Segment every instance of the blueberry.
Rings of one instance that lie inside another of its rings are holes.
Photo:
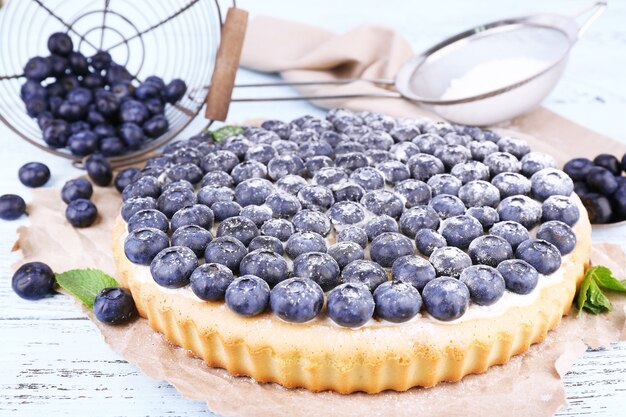
[[[530,237],[528,230],[520,223],[513,221],[500,221],[491,228],[489,232],[492,235],[501,237],[507,241],[511,246],[514,251],[519,245],[519,244],[531,238]]]
[[[96,220],[98,213],[96,206],[90,201],[86,199],[80,199],[80,198],[70,202],[67,207],[65,213],[66,218],[73,227],[82,228],[91,226]]]
[[[48,106],[46,102],[43,98],[34,97],[26,100],[26,109],[29,116],[33,118],[37,118],[48,110]]]
[[[388,151],[383,150],[379,149],[366,149],[364,152],[370,166],[376,166],[381,163],[390,161],[394,160],[393,155]],[[409,175],[410,178],[410,172]],[[400,161],[395,161],[398,162]]]
[[[154,75],[150,76],[149,76],[145,79],[144,83],[149,84],[153,84],[156,86],[161,90],[165,88],[165,84],[162,78]]]
[[[462,184],[466,184],[470,182],[479,180],[488,181],[490,176],[489,169],[487,166],[478,161],[468,161],[463,163],[460,163],[452,167],[451,171],[451,175],[461,180]]]
[[[327,247],[326,242],[322,236],[313,232],[295,232],[287,240],[285,248],[287,255],[293,259],[304,253],[313,252],[327,252]],[[274,237],[276,237],[280,239],[279,235]]]
[[[49,266],[40,262],[30,262],[24,264],[17,269],[12,278],[12,288],[15,293],[22,298],[32,300],[41,299],[52,292],[55,281],[55,277],[53,272]]]
[[[207,206],[200,204],[195,204],[190,206],[184,207],[177,211],[171,218],[171,225],[172,231],[176,231],[178,228],[189,225],[197,225],[205,229],[210,230],[213,225],[214,217],[212,210]]]
[[[340,242],[333,245],[328,248],[328,255],[335,259],[340,268],[344,268],[347,265],[353,261],[358,260],[364,259],[364,251],[362,247],[357,243],[348,241],[343,241],[345,242]]]
[[[182,164],[177,164],[172,166],[165,171],[167,180],[174,181],[185,180],[193,184],[196,184],[200,182],[203,176],[202,170],[198,166],[191,163],[186,163]]]
[[[184,81],[180,79],[174,79],[164,87],[162,94],[165,101],[172,104],[180,100],[184,95],[187,89],[187,87]]]
[[[315,232],[325,237],[330,232],[331,224],[329,217],[323,213],[307,209],[301,210],[293,216],[292,221],[296,231],[303,232]]]
[[[85,162],[85,167],[90,179],[96,184],[100,186],[107,186],[111,184],[113,177],[111,165],[109,163],[103,156],[96,154],[88,156]]]
[[[239,163],[239,159],[233,152],[223,150],[219,150],[208,154],[202,158],[200,166],[205,172],[218,171],[223,171],[229,174],[235,166]]]
[[[419,180],[407,179],[395,185],[393,191],[404,199],[407,208],[428,204],[432,196],[431,188],[425,183]]]
[[[328,291],[339,284],[340,267],[336,260],[331,255],[320,252],[307,252],[299,255],[294,259],[293,266],[293,275],[299,277],[308,278],[319,284],[324,291]]]
[[[96,317],[99,321],[110,324],[120,324],[128,321],[137,314],[135,303],[129,291],[125,289],[117,287],[107,287],[100,291],[95,297],[93,305],[93,310]]]
[[[344,267],[341,276],[341,278],[344,283],[358,283],[365,284],[370,291],[374,291],[379,285],[388,280],[387,274],[383,268],[378,263],[366,260],[355,260]]]
[[[434,279],[427,283],[423,290],[422,295],[425,308],[428,313],[435,318],[442,321],[449,321],[454,320],[462,316],[469,306],[470,294],[469,290],[464,283],[454,278],[445,276]]]
[[[574,181],[578,181],[585,180],[587,176],[591,170],[594,166],[593,162],[586,158],[576,158],[567,162],[563,167],[563,171]]]
[[[190,206],[197,203],[196,196],[193,191],[186,189],[170,189],[159,196],[157,200],[158,209],[162,212],[170,219],[176,212],[184,207]],[[128,186],[125,191],[129,188]]]
[[[433,251],[429,258],[430,263],[434,266],[438,276],[446,276],[459,277],[460,273],[466,268],[472,265],[471,257],[459,248],[447,246],[447,247],[438,248]]]
[[[121,216],[127,223],[131,217],[137,212],[141,210],[148,209],[156,209],[157,205],[156,200],[150,197],[135,197],[127,200],[122,204],[121,211]],[[85,197],[75,197],[78,198],[87,198]],[[64,200],[65,202],[65,196],[62,196]]]
[[[228,151],[233,152],[240,160],[244,159],[247,151],[251,145],[251,143],[245,136],[241,135],[235,135],[227,138],[220,142],[221,148]]]
[[[386,232],[374,238],[370,246],[370,255],[372,260],[384,267],[391,267],[394,261],[398,258],[413,253],[413,246],[410,239],[398,233]]]
[[[264,203],[268,196],[274,192],[274,187],[270,181],[260,178],[251,178],[238,184],[235,189],[235,201],[243,207],[250,205],[260,205]]]
[[[169,222],[166,216],[158,210],[152,209],[143,209],[145,210],[140,210],[131,216],[127,223],[128,232],[131,232],[137,229],[148,227],[157,229],[167,233],[169,229]]]
[[[67,122],[63,120],[52,120],[43,130],[43,134],[42,134],[44,142],[49,146],[55,148],[64,147],[67,143],[67,139],[69,135],[69,130]]]
[[[253,221],[257,227],[261,227],[266,221],[272,218],[273,214],[271,209],[267,206],[261,206],[249,205],[240,210],[240,216],[245,217]]]
[[[45,58],[41,57],[34,57],[28,60],[24,68],[24,76],[29,80],[38,81],[42,81],[49,77],[52,69],[49,60]]]
[[[93,100],[93,94],[91,90],[83,87],[77,87],[70,90],[67,94],[67,99],[70,103],[85,107],[89,106]]]
[[[367,234],[364,229],[356,226],[349,226],[342,229],[337,235],[337,242],[353,242],[364,248],[366,247],[368,240]]]
[[[301,175],[304,171],[305,167],[302,159],[296,155],[290,154],[280,155],[276,156],[270,160],[267,166],[267,172],[270,178],[276,181],[287,175]]]
[[[270,296],[270,305],[273,312],[282,319],[289,322],[300,323],[306,322],[316,317],[320,312],[324,303],[324,294],[319,285],[310,279],[299,277],[295,277],[284,281],[275,286],[271,291]]]
[[[81,85],[87,88],[94,89],[99,88],[104,86],[106,81],[104,77],[101,74],[91,73],[90,74],[84,75],[82,81]]]
[[[592,224],[602,224],[607,223],[611,220],[613,213],[610,200],[606,196],[595,193],[588,193],[587,195],[581,196],[581,200],[586,209],[589,219]]]
[[[569,197],[563,196],[551,196],[542,203],[542,221],[558,220],[572,226],[578,221],[580,215],[579,210],[577,205],[571,201]]]
[[[376,215],[386,214],[396,219],[400,217],[404,209],[405,205],[403,201],[393,192],[385,190],[376,190],[367,192],[360,201],[367,209]]]
[[[26,101],[30,99],[35,98],[45,99],[48,94],[46,88],[42,86],[39,82],[32,80],[28,80],[20,87],[20,95],[23,101],[27,102]]]
[[[593,163],[597,166],[607,169],[610,172],[615,176],[621,175],[622,169],[620,165],[620,161],[613,155],[607,154],[600,154],[594,158]]]
[[[504,295],[506,285],[505,281],[500,272],[493,267],[484,265],[472,266],[464,270],[461,274],[459,280],[466,285],[469,291],[471,300],[476,304],[485,306],[492,305]]]
[[[573,180],[562,171],[552,168],[547,168],[534,173],[531,178],[531,194],[537,199],[542,201],[553,195],[560,195],[569,196],[573,191]],[[610,173],[609,174],[614,181],[614,179]]]
[[[468,146],[472,155],[472,159],[479,161],[483,161],[487,156],[491,154],[499,151],[498,145],[494,143],[489,141],[480,142],[472,141]]]
[[[186,225],[176,229],[172,235],[172,246],[184,246],[190,248],[198,257],[202,257],[204,254],[207,246],[213,239],[212,234],[207,230],[197,225]]]
[[[81,156],[86,156],[91,154],[98,150],[98,136],[91,131],[87,130],[76,133],[72,135],[68,138],[67,146],[74,155]]]
[[[217,202],[221,202],[232,201],[235,195],[232,189],[222,186],[212,186],[208,185],[201,188],[198,192],[197,196],[198,202],[202,204],[207,206],[211,206]]]
[[[497,269],[505,280],[506,288],[510,291],[521,295],[529,294],[537,286],[539,275],[536,269],[524,260],[516,259],[504,261],[498,265]]]
[[[166,117],[162,115],[157,114],[151,118],[146,121],[143,125],[143,130],[146,136],[153,138],[159,137],[167,131],[169,127],[169,123]]]
[[[369,162],[367,158],[363,152],[346,152],[340,154],[339,146],[335,149],[337,156],[336,154],[335,163],[337,167],[345,169],[347,172],[351,172],[356,169],[363,167],[368,166]]]
[[[518,222],[528,229],[530,229],[539,223],[541,219],[542,211],[541,204],[534,200],[528,197],[519,195],[505,198],[498,206],[497,209],[500,220],[504,221],[508,220]]]
[[[125,187],[132,182],[140,171],[138,168],[132,167],[124,169],[116,174],[114,180],[114,184],[116,189],[121,193],[122,193]]]
[[[280,192],[271,194],[266,198],[265,204],[272,210],[274,217],[283,218],[292,217],[302,209],[302,207],[298,199],[294,196],[287,193]]]
[[[556,271],[561,266],[561,255],[557,247],[547,241],[539,239],[531,239],[523,242],[518,246],[515,253],[517,258],[521,259],[527,262],[535,268],[540,274],[548,275]]]
[[[60,32],[56,32],[51,35],[48,39],[47,44],[48,49],[51,53],[56,54],[63,56],[67,56],[71,52],[73,51],[73,43],[70,37],[65,33]]]
[[[263,235],[275,237],[281,241],[287,241],[295,232],[294,225],[289,221],[285,219],[270,219],[264,223],[260,230]]]
[[[195,295],[199,298],[206,301],[219,301],[224,299],[227,288],[235,280],[231,270],[225,266],[217,263],[206,263],[197,267],[192,273],[189,278],[191,288]]]
[[[279,254],[268,250],[261,249],[250,252],[244,256],[239,265],[240,274],[245,275],[254,275],[264,280],[272,287],[288,278],[289,274],[289,268],[284,258]]]
[[[436,149],[433,155],[440,160],[447,169],[450,169],[456,165],[466,162],[471,159],[471,153],[467,147],[460,145],[445,145],[441,147]]]
[[[84,121],[78,121],[70,124],[68,127],[70,133],[73,134],[85,131],[87,131],[91,130],[91,128],[90,124]]]
[[[441,226],[439,231],[449,245],[463,249],[467,249],[472,241],[483,234],[483,225],[476,219],[468,215],[461,215],[448,218],[442,221]]]
[[[410,172],[407,166],[399,161],[391,160],[381,162],[376,165],[377,170],[381,172],[387,182],[391,184],[396,184],[401,182],[410,178]]]
[[[328,215],[334,224],[339,225],[348,225],[360,223],[365,219],[365,211],[363,206],[358,203],[350,201],[343,201],[334,204],[328,211]]]
[[[505,172],[497,175],[492,179],[491,183],[499,190],[501,198],[504,198],[516,195],[525,195],[530,194],[531,188],[531,181],[527,178],[520,174],[516,173]]]
[[[384,233],[389,232],[397,233],[399,230],[398,224],[396,220],[387,215],[382,215],[380,216],[376,216],[369,220],[368,220],[363,229],[367,235],[367,239],[371,241],[375,239],[378,236]]]
[[[622,219],[626,219],[626,185],[621,185],[616,192],[612,195],[615,213],[618,218]]]
[[[34,188],[43,186],[50,178],[50,171],[48,167],[44,164],[39,162],[30,162],[23,165],[19,168],[18,175],[20,182],[25,186]]]
[[[320,140],[324,141],[328,143],[333,147],[335,147],[341,142],[345,139],[346,141],[345,136],[337,132],[331,131],[324,131],[320,136]]]
[[[288,139],[291,132],[291,128],[289,124],[279,120],[265,120],[261,125],[262,128],[271,131],[275,133],[283,139]]]
[[[461,187],[459,190],[459,197],[464,204],[468,207],[479,207],[483,206],[496,207],[500,201],[500,191],[493,185],[487,181],[479,180],[469,182]]]
[[[243,243],[234,237],[228,236],[214,238],[207,246],[204,256],[207,263],[218,263],[224,265],[234,272],[238,271],[239,265],[241,261],[247,253],[247,251]]]
[[[333,192],[334,199],[338,202],[347,201],[359,202],[365,193],[365,190],[359,185],[351,181],[344,181],[338,184],[331,185]]]
[[[100,71],[105,70],[111,66],[112,60],[111,56],[108,52],[104,51],[97,51],[89,60],[91,65],[96,71]]]
[[[135,91],[135,95],[137,99],[143,102],[149,99],[154,98],[160,98],[161,92],[161,88],[157,83],[149,82],[145,82],[137,87]]]
[[[418,180],[425,181],[435,175],[444,173],[445,169],[443,162],[435,156],[424,153],[420,153],[413,156],[406,162],[413,178]]]
[[[556,162],[553,157],[547,154],[539,152],[530,152],[523,156],[520,161],[521,163],[521,173],[528,177],[541,170],[547,168],[556,168]]]
[[[59,106],[56,113],[60,118],[65,120],[69,122],[77,121],[83,118],[84,116],[85,109],[78,104],[73,103],[68,101],[63,101]]]
[[[400,218],[400,229],[402,233],[411,238],[414,238],[417,232],[422,229],[437,229],[440,222],[437,212],[431,206],[417,206],[405,211]]]
[[[452,195],[444,194],[440,194],[433,197],[431,201],[427,204],[434,209],[441,219],[446,219],[454,216],[463,215],[466,211],[464,203],[457,197]]]
[[[129,233],[124,242],[124,251],[127,258],[133,263],[143,265],[149,265],[155,256],[162,250],[169,246],[169,240],[166,234],[158,229],[146,228],[142,228]]]
[[[626,171],[626,152],[622,158],[620,163],[622,171]]]
[[[385,184],[385,179],[382,173],[378,170],[374,168],[370,167],[363,167],[355,170],[350,174],[350,179],[362,187],[366,190],[375,190],[383,188]]]
[[[348,179],[348,174],[343,168],[331,167],[321,169],[313,175],[313,183],[327,187],[344,182]]]
[[[500,151],[509,153],[513,155],[519,159],[530,152],[530,147],[526,141],[522,139],[511,137],[502,137],[497,143]]]
[[[422,153],[424,153],[432,155],[437,149],[446,145],[446,141],[440,136],[435,134],[428,133],[424,133],[412,139],[412,143],[416,144],[418,146]]]
[[[154,116],[159,115],[164,115],[165,111],[165,107],[161,99],[159,98],[151,98],[144,101],[144,104],[150,113],[150,114]]]
[[[116,129],[112,125],[105,123],[100,123],[102,124],[98,124],[93,128],[93,132],[97,134],[99,138],[103,138],[113,136],[117,135],[116,134]]]
[[[334,158],[334,151],[331,145],[325,142],[321,141],[314,141],[310,142],[306,142],[299,145],[298,149],[297,154],[301,159],[306,161],[308,159],[317,156],[325,156],[330,158]]]
[[[504,260],[511,259],[513,256],[513,250],[511,246],[504,238],[493,235],[484,235],[486,236],[481,236],[471,242],[468,253],[475,264],[480,264],[495,267]]]
[[[617,189],[619,185],[614,175],[608,169],[601,167],[593,167],[586,176],[587,185],[593,190],[607,196],[613,194]],[[561,195],[570,195],[563,193],[558,193]]]
[[[361,154],[366,151],[366,146],[362,144],[355,141],[348,140],[340,142],[335,148],[336,156],[347,154],[358,154],[351,162],[349,157],[344,161],[349,164],[361,159]],[[357,165],[361,165],[360,163]]]
[[[231,282],[226,291],[225,296],[226,305],[237,314],[245,316],[254,316],[263,312],[266,308],[268,304],[270,296],[270,289],[267,283],[258,277],[251,275],[244,275]]]
[[[125,201],[130,198],[137,197],[147,197],[158,198],[161,193],[161,186],[157,178],[150,176],[140,176],[124,188],[122,195],[123,200]]]
[[[294,175],[287,175],[279,179],[276,183],[276,188],[280,190],[294,195],[298,193],[300,189],[307,185],[306,180],[300,176]]]
[[[380,318],[391,322],[398,323],[405,322],[416,316],[421,308],[422,302],[421,297],[417,289],[407,283],[399,281],[390,281],[379,285],[373,294],[376,315]]]
[[[74,75],[81,76],[89,74],[89,65],[86,57],[81,53],[77,51],[73,51],[68,55],[69,65],[71,70]]]
[[[396,142],[401,142],[410,141],[417,137],[421,133],[418,127],[414,125],[401,125],[395,127],[391,130],[390,134]]]
[[[466,214],[477,219],[481,224],[485,230],[491,228],[494,224],[500,220],[497,210],[491,207],[482,206],[484,207],[470,207],[466,212]]]
[[[341,326],[354,328],[359,327],[366,323],[373,315],[375,304],[373,297],[367,286],[357,282],[347,282],[336,287],[328,294],[327,305],[328,315],[333,321]]]
[[[416,255],[406,255],[396,259],[392,265],[391,274],[393,281],[400,281],[410,284],[418,290],[421,291],[427,283],[436,277],[436,273],[432,264],[426,260]]]
[[[111,117],[118,112],[120,105],[119,100],[113,92],[108,91],[101,89],[95,91],[95,102],[97,111],[103,115],[107,117]]]
[[[274,252],[281,255],[284,253],[283,243],[278,239],[274,237],[268,236],[256,236],[250,243],[248,247],[250,252],[255,251],[260,249]]]
[[[110,84],[114,84],[120,82],[125,82],[123,81],[129,82],[132,80],[132,76],[125,67],[112,63],[108,69],[106,73],[106,81]]]
[[[559,251],[561,255],[565,255],[571,252],[575,248],[577,239],[575,234],[571,228],[565,223],[555,220],[553,221],[549,221],[541,225],[538,230],[536,235],[537,239],[544,240],[554,245]]]
[[[256,225],[250,219],[240,216],[236,216],[225,219],[221,222],[217,229],[216,234],[219,237],[229,236],[238,239],[246,246],[250,243],[253,238],[259,235],[259,231]]]
[[[322,169],[334,166],[334,161],[326,156],[316,156],[308,158],[305,162],[305,170],[308,176],[310,177],[314,175],[314,173],[319,171]]]
[[[364,134],[357,139],[356,138],[357,142],[362,144],[368,149],[376,149],[389,150],[394,143],[393,138],[386,132],[379,130],[373,130]],[[419,149],[415,146],[416,149],[419,153]]]
[[[430,256],[435,249],[440,248],[447,246],[447,243],[444,237],[434,230],[430,229],[422,229],[416,232],[415,239],[416,249],[425,256]]]
[[[321,211],[327,211],[334,203],[334,197],[332,191],[327,187],[319,185],[308,185],[301,188],[298,192],[297,196],[303,208]]]
[[[232,178],[228,173],[217,171],[212,171],[214,172],[209,172],[204,175],[201,181],[201,187],[209,186],[232,187],[234,186],[234,182]]]
[[[247,161],[255,161],[264,164],[268,164],[277,154],[276,150],[270,145],[266,144],[257,144],[249,147],[245,154],[244,159]]]
[[[521,169],[521,163],[515,156],[510,153],[506,152],[495,152],[488,155],[484,158],[483,162],[489,169],[492,177],[504,172],[511,172],[518,173]]]

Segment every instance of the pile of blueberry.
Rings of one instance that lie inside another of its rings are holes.
[[[52,148],[68,148],[74,155],[85,156],[98,152],[107,157],[118,156],[130,150],[139,149],[145,142],[160,136],[168,130],[169,124],[164,112],[166,103],[173,104],[182,98],[186,90],[185,82],[177,78],[166,84],[158,76],[151,76],[139,85],[133,84],[133,77],[126,68],[115,63],[107,51],[99,51],[89,58],[74,49],[72,39],[65,33],[54,33],[48,39],[49,57],[32,57],[24,66],[24,77],[28,80],[21,86],[21,97],[25,104],[27,113],[38,122],[45,143]]]
[[[573,190],[572,180],[556,167],[553,157],[532,151],[525,141],[478,128],[424,120],[398,120],[376,113],[332,109],[323,120],[306,115],[287,123],[273,119],[216,143],[205,134],[167,145],[161,154],[149,160],[124,189],[121,214],[129,230],[123,246],[127,259],[136,264],[149,266],[154,281],[166,288],[188,287],[203,301],[223,300],[232,311],[243,316],[253,316],[269,310],[288,322],[306,322],[324,313],[340,326],[359,327],[374,317],[394,322],[405,322],[424,310],[436,319],[447,321],[462,317],[470,303],[487,306],[498,301],[506,291],[521,294],[531,293],[543,275],[554,273],[561,266],[561,256],[573,251],[577,241],[571,226],[580,218],[577,206],[569,197]]]
[[[626,177],[621,174],[626,171],[626,154],[622,157],[621,161],[613,155],[607,154],[600,154],[592,160],[585,158],[576,158],[571,160],[564,165],[563,169],[574,182],[574,190],[578,194],[587,210],[591,223],[596,224],[612,223],[626,220]]]

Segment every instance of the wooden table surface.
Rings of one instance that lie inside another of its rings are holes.
[[[28,302],[17,297],[10,289],[11,266],[20,256],[10,252],[17,226],[29,223],[25,218],[13,222],[0,221],[0,416],[73,416],[77,415],[102,416],[170,416],[213,415],[204,404],[183,399],[168,383],[150,380],[108,349],[94,326],[67,297],[61,295],[35,302]],[[253,14],[267,14],[311,23],[336,31],[344,31],[360,23],[374,22],[394,27],[405,35],[418,51],[450,35],[478,24],[505,17],[544,11],[571,13],[586,5],[590,1],[547,0],[540,3],[494,0],[474,2],[443,0],[436,1],[324,0],[311,1],[239,0],[239,4]],[[575,47],[563,79],[545,103],[547,107],[581,124],[626,143],[626,79],[624,75],[626,62],[626,1],[612,1],[607,11]],[[626,343],[615,343],[611,349],[587,352],[564,378],[569,405],[557,415],[623,416],[626,397]],[[3,146],[0,156],[0,193],[18,193],[28,201],[31,192],[17,181],[17,169],[25,162],[35,160],[46,162],[54,174],[48,186],[60,188],[65,181],[81,173],[66,162],[47,155],[22,141],[5,127],[0,125],[0,140]],[[263,117],[288,120],[306,113],[321,115],[321,111],[306,103],[236,104],[231,107],[230,119],[234,121]],[[594,231],[594,242],[609,241],[626,247],[626,226],[611,230]],[[276,78],[240,70],[238,81],[272,80]],[[204,124],[198,119],[187,132],[193,133]],[[245,91],[259,96],[264,92]]]

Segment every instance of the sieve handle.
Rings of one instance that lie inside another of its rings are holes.
[[[579,26],[577,34],[577,38],[581,38],[588,29],[593,23],[596,19],[602,15],[606,9],[608,4],[606,1],[599,1],[585,8],[571,17],[575,20],[577,20],[590,13],[591,13]]]
[[[229,8],[227,14],[224,24],[221,31],[221,39],[216,58],[214,71],[212,76],[206,103],[205,117],[208,119],[224,121],[227,116],[231,100],[237,70],[239,65],[248,19],[248,12],[238,8]]]

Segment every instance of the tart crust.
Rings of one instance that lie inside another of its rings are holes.
[[[564,278],[557,283],[539,289],[536,299],[528,305],[510,307],[500,315],[445,323],[422,317],[400,324],[375,321],[358,329],[343,328],[335,325],[328,319],[317,319],[305,324],[286,323],[270,313],[250,318],[239,316],[229,310],[223,302],[208,302],[200,300],[188,289],[170,290],[160,287],[151,279],[145,279],[148,267],[133,264],[125,257],[123,246],[126,224],[119,216],[112,232],[113,254],[121,283],[131,291],[140,315],[148,320],[151,327],[164,335],[167,340],[188,350],[204,360],[209,366],[223,368],[233,375],[249,376],[260,382],[274,382],[289,388],[302,387],[312,391],[330,390],[345,394],[361,391],[372,394],[387,390],[404,391],[416,386],[429,387],[444,381],[458,381],[466,375],[485,372],[490,366],[505,363],[514,355],[523,353],[533,344],[542,341],[569,311],[578,286],[589,263],[591,248],[591,227],[584,208],[579,201],[580,219],[574,228],[577,238],[576,249],[565,257],[561,269]]]

